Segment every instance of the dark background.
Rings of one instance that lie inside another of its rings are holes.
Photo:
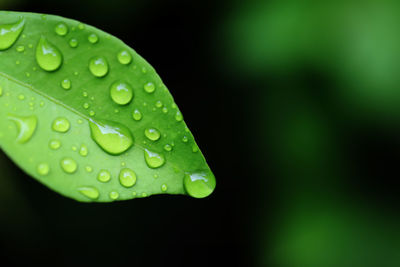
[[[105,1],[48,1],[0,0],[0,9],[54,14],[78,20],[97,27],[118,37],[144,57],[155,68],[174,97],[217,179],[217,189],[209,198],[198,200],[183,196],[160,196],[108,204],[83,204],[56,194],[24,174],[4,155],[0,155],[0,265],[46,263],[58,266],[87,265],[210,266],[355,267],[400,266],[399,200],[400,120],[400,5],[395,1],[384,0],[348,1],[227,1],[164,1],[158,0],[136,1],[121,0]]]

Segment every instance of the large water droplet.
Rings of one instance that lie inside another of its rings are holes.
[[[184,181],[184,186],[187,193],[191,196],[197,198],[203,198],[208,196],[212,193],[215,188],[216,185],[216,181],[214,175],[209,171],[198,171],[200,172],[187,173],[185,174]]]
[[[162,166],[165,162],[165,159],[163,155],[150,151],[147,149],[145,149],[144,152],[145,160],[147,165],[151,168],[158,168]]]
[[[54,120],[52,125],[52,129],[57,132],[63,133],[67,132],[70,128],[70,123],[66,118],[60,117]]]
[[[63,58],[61,53],[57,47],[49,42],[44,36],[41,36],[36,48],[36,60],[38,64],[43,70],[50,71],[54,71],[58,69],[61,65]]]
[[[108,63],[105,57],[97,56],[92,58],[91,58],[89,62],[89,69],[92,74],[97,77],[104,77],[108,72],[109,66],[108,68]]]
[[[105,170],[101,170],[98,174],[97,176],[97,180],[104,183],[110,181],[111,177],[111,175],[109,171]]]
[[[77,171],[78,166],[75,160],[71,158],[63,158],[60,163],[61,167],[66,173],[71,174]]]
[[[131,54],[127,51],[125,50],[120,51],[117,55],[117,58],[120,63],[125,65],[129,64],[132,60],[132,58]]]
[[[8,113],[8,118],[16,123],[18,131],[18,135],[16,139],[17,143],[25,143],[29,141],[33,135],[36,129],[37,123],[38,122],[37,117],[33,115],[24,117],[25,116],[20,116],[9,114]]]
[[[98,190],[96,188],[87,186],[89,187],[84,187],[78,188],[78,191],[85,196],[93,200],[97,199],[99,196],[100,195]]]
[[[46,163],[42,163],[37,166],[37,171],[40,175],[45,176],[50,172],[50,168],[48,164]]]
[[[145,129],[145,135],[149,140],[156,141],[160,138],[161,134],[160,133],[157,129],[153,128],[149,128]]]
[[[91,131],[91,135],[93,139],[102,149],[108,153],[115,155],[121,154],[129,149],[133,144],[133,137],[129,129],[125,126],[121,124],[115,122],[102,120],[98,121],[90,120],[89,124]]]
[[[5,50],[12,46],[18,38],[22,31],[24,27],[25,20],[21,18],[20,20],[15,23],[9,24],[4,24],[0,25],[0,50]]]
[[[110,95],[113,101],[118,104],[121,105],[125,105],[129,103],[132,100],[133,96],[133,92],[132,88],[128,83],[119,81],[116,81],[111,85],[110,90]]]
[[[56,34],[60,36],[64,36],[68,33],[68,29],[67,25],[63,23],[58,23],[60,24],[56,25],[55,30]]]
[[[119,180],[122,186],[127,187],[132,187],[136,182],[136,176],[135,172],[128,168],[125,168],[121,170],[119,176]]]

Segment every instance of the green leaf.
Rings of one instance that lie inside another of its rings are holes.
[[[2,150],[29,175],[61,194],[80,201],[92,201],[105,202],[149,196],[155,194],[185,194],[198,198],[207,197],[215,189],[215,179],[184,121],[182,115],[169,92],[153,68],[132,49],[116,38],[91,26],[58,16],[0,11],[0,145]]]

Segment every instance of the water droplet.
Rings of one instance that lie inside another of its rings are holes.
[[[37,166],[37,171],[40,175],[45,176],[49,173],[50,169],[49,165],[46,163],[42,163]]]
[[[160,138],[161,134],[160,133],[157,129],[153,128],[146,128],[144,132],[146,137],[150,140],[155,141],[156,141]]]
[[[89,62],[89,69],[92,74],[97,77],[103,77],[107,74],[109,69],[107,60],[104,57],[98,56],[91,58]]]
[[[175,117],[176,121],[180,122],[181,121],[183,120],[183,117],[180,111],[176,111],[178,112],[175,114]]]
[[[129,103],[132,100],[133,96],[133,92],[132,88],[129,84],[125,82],[117,81],[112,84],[110,88],[110,93],[112,100],[116,103],[120,105],[125,105]]]
[[[49,145],[50,148],[54,150],[56,150],[60,148],[61,146],[61,142],[58,140],[52,139],[54,140],[50,140]]]
[[[115,191],[113,191],[109,193],[109,195],[110,199],[115,200],[119,198],[119,193]]]
[[[199,171],[201,172],[187,173],[185,174],[184,181],[184,186],[187,193],[191,196],[197,198],[203,198],[209,196],[213,191],[214,190],[216,185],[216,181],[214,175],[209,171]]]
[[[141,197],[147,197],[147,193],[143,192],[141,195]]]
[[[73,151],[77,151],[77,147],[76,146],[72,146],[71,148]]]
[[[78,166],[75,160],[71,158],[63,158],[60,163],[61,167],[66,173],[71,174],[77,171]]]
[[[4,95],[3,94],[3,89],[4,88],[0,87],[0,96]]]
[[[117,55],[117,58],[120,63],[125,65],[129,64],[132,60],[132,58],[131,54],[127,51],[125,50],[120,51]]]
[[[22,94],[18,95],[18,97],[19,100],[24,100],[25,98],[26,97]]]
[[[22,31],[24,27],[25,20],[21,18],[16,23],[8,24],[4,24],[0,25],[0,51],[5,50],[12,46],[18,38]]]
[[[90,116],[94,116],[95,114],[95,113],[92,109],[89,113]]]
[[[55,31],[57,35],[61,36],[65,36],[68,32],[68,27],[67,25],[63,23],[59,23],[55,28]]]
[[[60,117],[54,120],[52,125],[52,129],[57,132],[63,133],[67,132],[70,128],[70,123],[66,118]]]
[[[97,180],[104,183],[110,181],[111,177],[111,175],[109,171],[105,170],[101,170],[98,174],[97,176]]]
[[[158,168],[162,166],[165,162],[165,159],[163,155],[150,151],[147,149],[145,149],[144,152],[145,160],[147,164],[150,168]]]
[[[82,144],[80,148],[79,153],[81,156],[86,157],[88,154],[88,149],[86,145]]]
[[[163,104],[162,103],[161,101],[157,101],[155,105],[157,108],[161,108]]]
[[[61,83],[62,88],[67,89],[65,90],[69,90],[71,87],[71,82],[70,80],[66,78],[67,79],[62,80]]]
[[[36,48],[36,60],[39,66],[44,70],[48,71],[52,71],[56,70],[61,66],[62,60],[62,55],[58,48],[52,44],[43,36],[41,36]]]
[[[125,168],[121,170],[119,176],[119,180],[122,186],[127,187],[132,187],[136,182],[136,176],[135,172],[128,168]]]
[[[37,123],[37,117],[33,115],[31,116],[26,116],[26,117],[9,114],[8,115],[8,119],[14,121],[17,126],[18,131],[18,135],[16,139],[17,143],[25,143],[29,141],[32,137],[36,129]]]
[[[99,195],[100,195],[98,190],[96,188],[92,187],[80,187],[82,188],[78,188],[78,191],[85,196],[93,200],[98,199]]]
[[[166,184],[164,184],[161,186],[161,190],[164,192],[166,192],[168,188]]]
[[[102,149],[108,153],[115,155],[121,154],[129,149],[133,144],[133,138],[131,133],[127,127],[121,124],[115,122],[109,121],[98,121],[90,120],[89,125],[90,123],[91,135],[93,139]]]
[[[148,93],[153,93],[155,90],[155,85],[153,83],[149,82],[144,85],[144,90]]]
[[[199,151],[199,150],[198,146],[194,144],[192,147],[192,152],[195,153]]]
[[[85,28],[84,24],[80,23],[78,25],[78,29],[83,30]]]
[[[182,141],[186,143],[188,141],[188,137],[187,136],[183,136]]]
[[[73,38],[72,37],[69,41],[69,46],[73,48],[76,48],[78,45],[79,44],[77,39]]]
[[[85,102],[83,105],[84,109],[88,109],[90,107],[89,103]]]
[[[85,168],[86,172],[91,173],[93,170],[94,169],[90,166],[86,166]]]
[[[163,113],[167,113],[168,111],[169,110],[165,107],[163,107],[162,110]]]
[[[167,143],[164,147],[164,150],[168,151],[168,152],[172,150],[172,146],[168,144]]]
[[[90,34],[88,37],[88,41],[93,44],[97,43],[99,39],[97,35],[94,33]]]
[[[22,45],[20,45],[16,47],[16,51],[19,52],[24,52],[25,51],[25,47]]]
[[[138,121],[142,119],[142,115],[140,111],[137,109],[136,109],[132,112],[132,116],[134,120]]]
[[[88,95],[89,94],[85,91],[82,93],[83,97],[87,97]]]

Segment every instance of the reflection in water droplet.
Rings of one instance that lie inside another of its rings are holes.
[[[55,30],[56,34],[60,36],[64,36],[68,33],[68,29],[67,25],[63,23],[59,23],[55,28]]]
[[[16,41],[21,33],[24,27],[25,20],[21,18],[20,20],[15,23],[9,24],[4,24],[0,25],[0,51],[5,50],[12,46]]]
[[[67,157],[68,158],[63,158],[60,163],[61,167],[66,173],[71,174],[77,171],[78,166],[75,160]]]
[[[46,163],[42,163],[37,166],[37,171],[40,175],[44,176],[48,175],[48,174],[50,170],[50,168],[48,164]]]
[[[132,116],[134,120],[138,121],[142,119],[142,115],[140,111],[137,109],[136,109],[132,112]]]
[[[119,193],[115,191],[113,191],[109,193],[109,195],[110,199],[115,200],[119,198]]]
[[[132,187],[136,182],[136,176],[135,172],[128,168],[125,168],[121,170],[119,176],[119,180],[122,186],[127,187]]]
[[[89,123],[91,131],[91,135],[94,141],[105,151],[113,155],[117,155],[122,153],[128,150],[133,144],[133,137],[131,133],[127,127],[121,124],[115,122],[102,120],[97,121],[91,120]]]
[[[17,126],[18,131],[18,135],[16,139],[17,143],[25,143],[29,141],[32,137],[36,129],[38,120],[36,116],[32,115],[33,116],[20,116],[9,114],[8,115],[8,119],[14,121]]]
[[[203,198],[208,196],[212,193],[215,188],[216,184],[216,181],[214,175],[209,171],[201,171],[197,172],[191,173],[186,173],[184,179],[184,186],[187,193],[191,196],[197,198]]]
[[[162,166],[165,162],[165,159],[163,155],[150,151],[147,149],[145,149],[144,152],[145,160],[147,165],[151,168],[158,168]]]
[[[67,132],[70,128],[70,123],[66,118],[60,117],[54,120],[52,125],[52,129],[57,132],[63,133]]]
[[[78,45],[79,44],[77,39],[73,38],[72,37],[69,41],[69,46],[73,48],[76,48]]]
[[[49,145],[49,146],[51,149],[56,150],[60,148],[61,146],[61,142],[58,140],[53,139],[55,140],[50,140]]]
[[[41,36],[36,48],[36,60],[39,66],[44,70],[48,71],[52,71],[56,70],[61,66],[62,60],[62,55],[58,48],[47,40],[44,36]]]
[[[132,88],[129,84],[125,82],[117,81],[112,84],[110,88],[110,95],[113,101],[118,104],[121,105],[125,105],[132,101],[133,96],[133,92]]]
[[[153,128],[146,128],[144,132],[146,137],[150,140],[155,141],[156,141],[160,138],[161,134],[160,133],[157,129]]]
[[[155,85],[153,83],[149,82],[150,83],[146,83],[144,86],[144,90],[148,93],[153,93],[155,90]]]
[[[104,57],[98,56],[91,58],[89,62],[89,69],[92,74],[97,77],[103,77],[107,74],[109,69],[107,60]]]
[[[111,177],[111,175],[109,171],[105,170],[101,170],[98,174],[97,176],[97,180],[104,183],[110,181]]]
[[[127,51],[125,50],[120,51],[117,55],[117,58],[120,63],[125,65],[129,64],[132,60],[132,58],[131,54]]]
[[[98,190],[96,188],[88,186],[89,187],[82,187],[78,188],[78,191],[85,196],[93,200],[98,199],[99,195],[100,195]]]
[[[97,35],[93,33],[88,36],[88,41],[93,44],[97,43],[99,39]]]
[[[62,88],[67,89],[65,90],[69,90],[71,87],[71,82],[70,80],[66,78],[67,79],[62,80],[61,83]]]

